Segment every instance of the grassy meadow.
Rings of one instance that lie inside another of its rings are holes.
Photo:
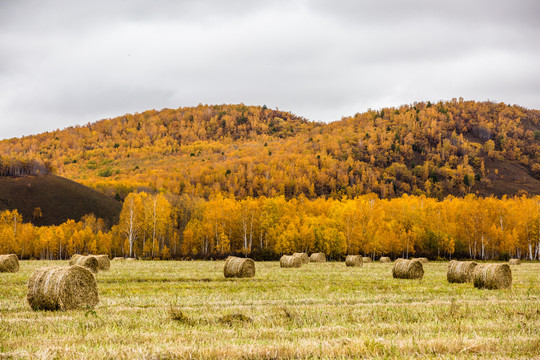
[[[396,280],[391,277],[392,264],[369,263],[360,268],[346,268],[343,262],[310,263],[299,269],[281,269],[278,262],[258,262],[254,279],[225,279],[223,275],[224,261],[111,262],[111,270],[97,274],[100,302],[94,310],[60,312],[32,311],[26,301],[27,279],[36,268],[51,265],[67,265],[68,261],[21,261],[19,273],[0,273],[0,358],[86,359],[252,358],[540,358],[540,263],[526,263],[512,267],[513,283],[511,290],[477,290],[470,284],[449,284],[446,280],[447,262],[424,263],[424,280]]]

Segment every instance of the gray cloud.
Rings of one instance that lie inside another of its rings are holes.
[[[155,108],[190,106],[202,103],[239,103],[265,105],[289,111],[313,120],[330,121],[368,109],[426,100],[450,99],[456,97],[479,100],[492,99],[540,109],[540,46],[539,3],[535,1],[455,1],[443,3],[428,1],[329,1],[308,0],[265,2],[247,1],[91,1],[31,1],[5,1],[0,3],[0,84],[0,138],[19,136]]]

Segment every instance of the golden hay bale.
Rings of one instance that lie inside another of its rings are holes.
[[[73,265],[77,265],[82,266],[87,268],[94,273],[97,273],[99,269],[99,264],[98,259],[94,256],[82,256],[78,257]]]
[[[422,263],[428,263],[429,261],[426,257],[422,257],[420,258],[414,258],[411,260],[416,260],[421,262]]]
[[[509,261],[509,265],[520,265],[521,263],[520,259],[510,259]]]
[[[324,253],[320,252],[321,253],[312,253],[310,257],[310,262],[326,262],[326,257]]]
[[[303,265],[304,264],[306,264],[310,262],[310,261],[309,257],[307,253],[293,253],[293,256],[297,256],[301,257]]]
[[[379,261],[382,263],[390,263],[392,262],[390,258],[388,257],[381,257]]]
[[[110,261],[108,255],[103,254],[99,255],[91,255],[96,258],[98,262],[98,269],[101,271],[106,271],[110,270]]]
[[[398,259],[394,264],[392,272],[394,278],[407,279],[420,279],[423,277],[424,273],[423,267],[421,262],[417,260],[412,260]]]
[[[508,264],[478,264],[475,268],[473,272],[473,283],[476,288],[495,289],[499,289],[510,288],[512,283],[512,275],[510,267]]]
[[[369,257],[363,257],[363,262],[366,263],[372,262],[372,259]]]
[[[0,255],[0,273],[4,272],[8,272],[15,273],[19,271],[19,265],[18,256],[15,254],[10,254],[6,255]]]
[[[129,257],[124,260],[128,261],[136,261],[139,259],[135,258]]]
[[[447,270],[447,278],[448,282],[453,283],[461,283],[472,282],[472,278],[474,269],[478,264],[473,261],[459,261],[453,260],[449,262]]]
[[[252,259],[246,258],[240,258],[232,256],[229,256],[225,262],[224,269],[224,275],[226,278],[233,277],[246,278],[255,276],[255,263]]]
[[[85,256],[78,254],[73,254],[69,262],[69,265],[75,265],[80,258]]]
[[[127,260],[123,257],[115,257],[111,260],[114,261],[124,261]]]
[[[303,264],[302,259],[300,256],[296,256],[292,255],[292,256],[287,255],[283,255],[280,259],[280,267],[285,268],[298,268],[302,267]]]
[[[28,290],[27,299],[29,304],[33,310],[58,310],[93,309],[99,301],[98,294],[97,283],[93,274],[87,269],[78,265],[74,265],[69,267],[61,267],[55,266],[37,269],[28,280]]]
[[[352,267],[362,267],[363,265],[363,257],[360,255],[347,255],[346,258],[345,263],[347,267],[351,266]]]

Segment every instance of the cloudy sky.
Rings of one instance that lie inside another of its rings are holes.
[[[31,134],[151,109],[174,108],[204,104],[243,103],[247,105],[262,105],[292,112],[311,120],[332,121],[367,109],[394,106],[419,101],[458,98],[499,101],[540,109],[540,0],[452,0],[442,1],[422,0],[334,1],[310,0],[259,1],[251,0],[171,1],[165,0],[96,0],[90,1],[0,0],[0,139]]]

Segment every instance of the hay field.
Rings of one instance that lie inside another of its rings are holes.
[[[540,358],[540,263],[526,263],[512,269],[514,279],[511,290],[479,290],[468,284],[449,284],[446,279],[447,262],[424,264],[425,275],[422,281],[392,279],[392,264],[370,263],[360,267],[346,267],[344,263],[309,263],[298,269],[280,268],[279,262],[256,263],[256,276],[248,279],[225,279],[223,275],[224,261],[166,262],[114,262],[110,271],[97,274],[100,302],[93,311],[33,312],[26,301],[26,281],[35,268],[53,265],[68,265],[67,261],[20,261],[20,272],[0,274],[0,358],[86,359],[119,358],[158,359],[181,358],[344,358]]]

